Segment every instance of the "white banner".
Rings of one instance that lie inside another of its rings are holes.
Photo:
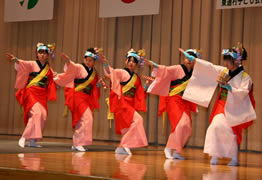
[[[255,7],[262,6],[262,0],[217,0],[217,9],[225,9],[238,8]]]
[[[51,20],[53,17],[54,0],[5,0],[5,8],[4,21],[7,22],[26,21],[48,20]]]
[[[158,14],[159,12],[160,0],[100,0],[99,18],[100,17],[111,17],[128,16],[147,15]]]

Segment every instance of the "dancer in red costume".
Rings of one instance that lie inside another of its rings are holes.
[[[110,78],[112,83],[109,101],[110,103],[110,112],[114,113],[115,121],[115,127],[116,133],[122,135],[121,141],[119,145],[115,151],[115,153],[119,154],[123,154],[132,155],[130,148],[135,148],[147,146],[148,144],[146,136],[143,125],[143,118],[139,115],[137,111],[146,111],[145,96],[145,91],[143,87],[140,79],[138,75],[134,72],[138,65],[138,63],[141,63],[143,59],[138,53],[131,49],[126,56],[125,65],[125,69],[114,69],[108,65],[106,58],[101,58],[104,66],[105,75]]]
[[[72,150],[85,151],[87,150],[82,146],[86,146],[92,144],[92,140],[93,114],[93,109],[99,109],[99,104],[100,90],[98,80],[98,74],[94,68],[95,62],[98,58],[97,51],[93,48],[89,48],[85,53],[82,65],[75,63],[66,55],[62,53],[62,59],[66,61],[65,68],[65,72],[57,75],[54,79],[57,84],[66,88],[65,90],[66,106],[68,106],[72,113],[72,125],[74,129],[73,142]]]
[[[48,46],[38,42],[37,47],[37,61],[27,61],[16,58],[14,55],[7,53],[7,57],[15,63],[15,68],[17,72],[15,88],[19,89],[16,94],[16,97],[18,101],[24,109],[24,123],[27,125],[18,143],[19,146],[23,148],[25,145],[26,140],[30,140],[29,147],[42,147],[36,144],[36,141],[40,140],[42,137],[44,127],[47,117],[47,100],[56,100],[56,86],[53,80],[53,71],[49,64],[48,60],[49,54],[52,50]]]
[[[169,138],[164,151],[166,158],[171,159],[178,159],[183,160],[184,158],[180,154],[189,137],[191,136],[192,132],[192,127],[191,112],[196,112],[196,105],[188,101],[182,99],[183,93],[192,74],[194,63],[193,63],[185,58],[183,64],[178,65],[168,66],[158,65],[152,61],[145,61],[153,67],[152,76],[156,77],[148,89],[148,92],[153,94],[160,95],[159,110],[159,116],[166,112],[167,112],[172,128]],[[192,49],[188,49],[186,52],[195,57],[200,57],[200,53],[196,50]],[[174,150],[174,153],[172,154],[171,150]]]

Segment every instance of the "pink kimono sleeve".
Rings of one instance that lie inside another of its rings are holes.
[[[35,62],[36,61],[29,61],[19,60],[18,59],[19,63],[15,63],[15,68],[17,72],[15,86],[15,88],[20,89],[24,88],[27,82],[29,75],[29,73],[33,71],[33,66]]]
[[[74,86],[74,79],[77,78],[85,78],[88,74],[87,72],[82,65],[74,63],[75,62],[69,61],[69,63],[65,64],[64,69],[64,73],[59,73],[54,79],[55,82],[60,86],[64,87],[73,88]]]
[[[182,78],[185,74],[181,66],[179,65],[169,66],[169,67],[161,65],[157,65],[159,66],[153,70],[152,75],[156,77],[155,79],[149,87],[148,90],[148,92],[154,94],[162,96],[168,96],[171,81],[180,78]]]
[[[109,68],[110,72],[108,72],[105,70],[104,69],[105,75],[105,76],[109,77],[112,83],[111,88],[111,90],[117,94],[119,96],[121,96],[121,89],[120,82],[124,82],[128,80],[129,80],[130,76],[128,72],[122,69],[113,69],[113,68],[109,66]]]

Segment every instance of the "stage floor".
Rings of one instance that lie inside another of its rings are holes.
[[[175,180],[198,179],[211,180],[215,179],[224,180],[244,180],[248,179],[257,180],[262,180],[262,154],[258,153],[249,153],[241,152],[239,157],[240,161],[240,166],[236,167],[230,167],[226,165],[230,159],[221,159],[218,166],[210,166],[209,161],[209,157],[203,153],[202,149],[195,149],[185,148],[182,154],[186,159],[182,161],[176,160],[169,160],[164,157],[163,146],[152,146],[135,150],[132,150],[133,156],[115,155],[114,150],[117,145],[115,142],[109,142],[95,141],[93,146],[87,147],[90,151],[84,152],[73,152],[71,149],[71,139],[58,139],[46,138],[40,144],[44,146],[42,151],[41,148],[18,148],[17,143],[18,137],[0,136],[0,179],[8,180],[11,179],[46,179],[50,180],[55,179],[78,179],[130,179],[134,180],[145,179],[177,179]]]

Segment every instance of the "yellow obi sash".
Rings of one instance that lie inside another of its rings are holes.
[[[41,72],[41,73],[36,76],[36,77],[32,79],[28,85],[25,87],[28,88],[34,85],[37,86],[38,86],[38,83],[45,77],[49,70],[49,66],[47,63],[45,67]]]
[[[122,90],[123,94],[129,91],[134,85],[137,79],[137,75],[135,74],[134,73],[130,81],[124,86],[123,86]],[[109,121],[110,119],[110,129],[111,127],[111,120],[115,119],[114,118],[114,114],[110,111],[110,105],[109,98],[106,98],[106,102],[108,106],[108,110],[107,117]]]
[[[184,91],[189,81],[188,79],[187,81],[186,81],[183,83],[179,85],[174,88],[169,92],[169,96],[173,96],[178,94],[183,91]],[[162,131],[164,135],[165,129],[165,123],[166,115],[166,111],[164,111],[162,117]]]
[[[137,79],[137,75],[135,74],[134,73],[130,81],[124,86],[123,86],[122,90],[123,94],[129,91],[134,85]]]
[[[189,81],[188,79],[187,81],[186,81],[183,83],[177,86],[169,92],[169,96],[173,96],[180,93],[180,92],[184,91]]]
[[[94,79],[96,75],[96,73],[94,70],[91,75],[88,79],[89,80],[87,80],[84,82],[78,85],[75,89],[75,91],[81,91],[82,90],[90,84]]]
[[[75,91],[81,91],[82,90],[90,84],[94,79],[96,75],[96,73],[94,70],[91,75],[88,79],[89,80],[87,80],[84,82],[78,85],[75,89]],[[68,106],[65,105],[63,116],[66,117],[68,113]]]

